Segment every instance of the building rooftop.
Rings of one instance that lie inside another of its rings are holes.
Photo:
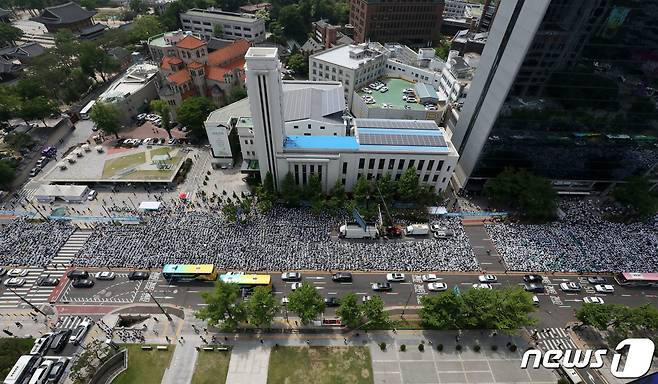
[[[220,20],[227,20],[248,23],[255,23],[261,21],[256,16],[246,13],[240,13],[230,12],[218,10],[212,8],[206,9],[193,8],[184,13],[179,14],[182,16],[184,15],[197,16],[217,19]]]
[[[104,93],[99,96],[99,100],[107,102],[114,102],[130,95],[145,86],[158,72],[158,66],[151,64],[144,63],[131,66],[122,77],[113,82],[109,88]]]
[[[402,98],[403,94],[402,90],[409,88],[414,89],[416,83],[397,78],[387,78],[378,80],[383,83],[384,83],[389,90],[384,93],[372,89],[372,93],[368,95],[371,96],[375,99],[375,104],[366,104],[370,108],[382,108],[384,104],[391,105],[393,109],[404,109],[405,106],[409,106],[410,110],[425,110],[424,105],[416,103],[407,103]],[[367,94],[360,89],[355,92],[360,98]]]
[[[226,124],[231,118],[239,116],[248,116],[251,114],[250,109],[249,98],[245,98],[225,106],[221,108],[217,109],[210,113],[205,122]]]
[[[67,3],[45,8],[39,16],[32,18],[32,20],[40,23],[53,25],[68,24],[76,23],[90,18],[96,14],[96,12],[86,10],[76,3],[72,2]]]
[[[352,69],[355,69],[384,54],[384,48],[378,43],[364,43],[357,45],[344,45],[332,48],[315,54],[311,56],[313,58]]]
[[[188,35],[176,43],[176,47],[178,48],[187,49],[195,49],[207,44],[204,41],[192,35]]]
[[[330,115],[343,112],[345,108],[345,103],[342,85],[340,82],[323,82],[301,81],[287,81],[283,83],[284,99],[284,116],[286,122],[305,119],[318,119]]]
[[[395,120],[373,119],[355,119],[354,123],[356,127],[356,135],[359,145],[359,151],[410,152],[428,152],[445,153],[451,151],[444,137],[444,133],[442,129],[438,127],[434,121],[414,120]]]
[[[298,150],[301,151],[353,151],[357,151],[359,147],[358,143],[355,137],[351,136],[288,136],[284,139],[283,150],[290,152]]]

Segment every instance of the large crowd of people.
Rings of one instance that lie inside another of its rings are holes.
[[[97,228],[74,260],[74,264],[95,266],[156,268],[168,263],[212,263],[221,269],[270,270],[309,269],[318,270],[476,270],[477,264],[459,219],[441,219],[441,225],[454,231],[455,237],[448,240],[425,239],[400,241],[396,240],[359,241],[338,240],[335,235],[342,219],[322,215],[317,217],[307,209],[290,209],[278,207],[263,215],[254,212],[243,224],[227,222],[220,213],[178,210],[167,210],[146,215],[144,224],[123,226],[104,225]]]
[[[6,225],[0,228],[0,258],[2,265],[25,265],[43,267],[48,264],[73,232],[75,228],[65,223],[57,222],[52,222],[32,223],[24,219],[15,219]]]
[[[615,223],[605,219],[606,215],[614,214],[615,208],[592,199],[562,200],[560,207],[562,214],[560,219],[552,223],[536,225],[513,223],[503,221],[485,225],[498,251],[502,256],[508,268],[512,270],[528,271],[619,272],[658,272],[658,222]]]

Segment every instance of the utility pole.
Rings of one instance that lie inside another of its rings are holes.
[[[164,309],[156,299],[151,292],[148,292],[149,296],[152,298],[159,308],[167,318],[170,323],[173,319],[171,317]]]
[[[13,288],[9,287],[7,287],[11,292],[24,302],[29,305],[32,309],[46,317],[48,316],[26,299],[17,293]]]
[[[413,293],[414,293],[414,286],[412,283],[409,294],[406,301],[403,309],[401,313],[401,319],[404,319],[404,315],[408,305]]]

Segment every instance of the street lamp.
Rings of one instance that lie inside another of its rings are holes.
[[[13,289],[11,287],[7,287],[11,292],[24,302],[29,305],[32,309],[41,314],[47,318],[47,315],[39,309],[26,299],[20,295]]]
[[[149,296],[152,298],[159,308],[170,322],[173,320],[171,317],[164,309],[156,299],[151,292],[148,292]]]

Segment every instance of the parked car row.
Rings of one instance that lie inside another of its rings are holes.
[[[88,271],[80,270],[72,270],[67,273],[67,277],[72,281],[71,285],[75,288],[90,288],[96,284],[91,277],[92,276]],[[150,275],[148,272],[142,271],[135,271],[128,273],[128,280],[147,280]],[[114,280],[116,277],[116,273],[109,271],[102,271],[94,274],[93,277],[97,280]]]
[[[135,148],[141,145],[163,145],[167,144],[169,145],[184,144],[188,143],[187,139],[169,138],[171,139],[161,138],[156,138],[136,139],[131,138],[127,139],[119,139],[115,145],[128,148]]]

